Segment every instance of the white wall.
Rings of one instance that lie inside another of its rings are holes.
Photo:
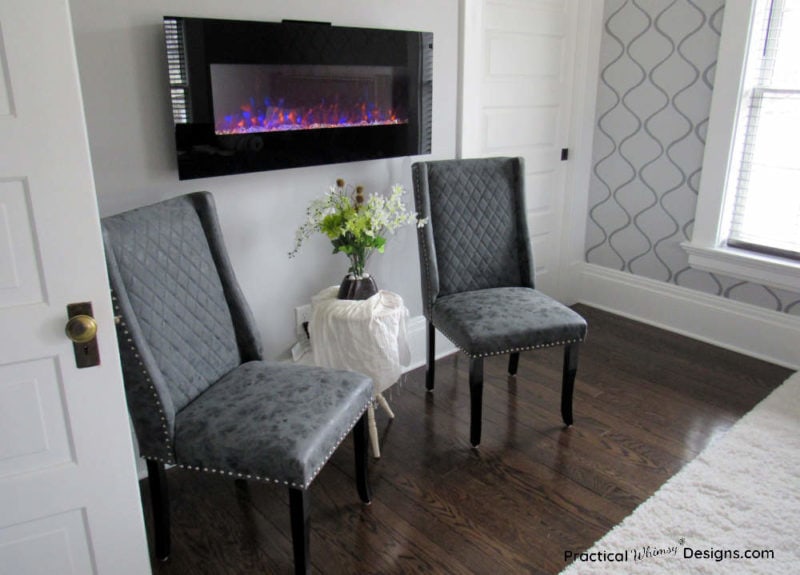
[[[434,39],[433,153],[430,159],[455,157],[458,39],[458,0],[338,0],[332,3],[319,0],[239,0],[228,2],[201,0],[71,0],[71,9],[99,206],[104,216],[191,191],[208,190],[215,196],[223,230],[236,273],[261,329],[266,357],[273,358],[285,353],[294,341],[293,307],[307,302],[320,288],[339,283],[347,268],[345,255],[331,256],[329,243],[320,236],[305,245],[298,258],[288,259],[297,226],[302,222],[307,204],[339,177],[366,186],[367,191],[384,191],[395,182],[403,183],[409,192],[408,201],[412,205],[410,166],[415,158],[401,158],[211,178],[184,182],[178,180],[161,23],[163,15],[210,17],[272,21],[291,19],[324,21],[339,25],[433,31]],[[374,255],[368,267],[382,288],[398,292],[404,298],[413,318],[422,313],[415,230],[403,229],[389,242],[385,255]]]

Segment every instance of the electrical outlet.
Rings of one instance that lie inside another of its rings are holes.
[[[295,327],[297,340],[291,351],[294,362],[300,361],[303,356],[311,349],[311,345],[308,330],[308,324],[311,318],[312,309],[311,305],[304,305],[295,308],[295,315],[296,325]]]
[[[306,341],[309,339],[308,330],[308,322],[310,321],[312,313],[312,306],[309,304],[301,306],[295,308],[295,316],[296,324],[295,328],[296,332],[296,337],[298,341]]]

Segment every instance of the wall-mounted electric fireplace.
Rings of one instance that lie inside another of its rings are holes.
[[[294,22],[272,23],[173,17],[164,17],[164,23],[180,179],[431,153],[433,33],[339,27],[318,23]]]

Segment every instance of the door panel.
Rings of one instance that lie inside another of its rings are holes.
[[[133,451],[117,348],[68,7],[66,0],[27,0],[23,2],[0,2],[0,326],[0,484],[0,571],[4,573],[98,573],[139,575],[150,571]],[[68,303],[92,301],[98,330],[101,365],[83,369],[76,366],[72,343],[64,334]]]
[[[561,149],[569,145],[569,114],[572,98],[572,71],[574,67],[577,11],[576,0],[477,0],[465,3],[464,71],[461,156],[522,156],[525,160],[527,213],[534,255],[537,287],[558,298],[557,270],[560,254],[565,188],[565,164],[561,160]]]
[[[0,365],[0,478],[16,474],[24,474],[74,462],[72,443],[64,416],[66,406],[63,401],[64,392],[54,358]]]
[[[21,566],[22,571],[8,571],[8,573],[76,575],[95,573],[87,543],[89,539],[86,522],[80,511],[70,511],[17,525],[0,531],[0,565],[6,567]]]
[[[10,307],[18,305],[42,302],[42,281],[33,230],[30,207],[30,196],[24,179],[17,178],[0,181],[0,307]]]

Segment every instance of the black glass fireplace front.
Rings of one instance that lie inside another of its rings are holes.
[[[164,23],[180,179],[431,153],[432,63],[432,33],[342,27],[302,22],[271,23],[172,17],[164,17]]]

